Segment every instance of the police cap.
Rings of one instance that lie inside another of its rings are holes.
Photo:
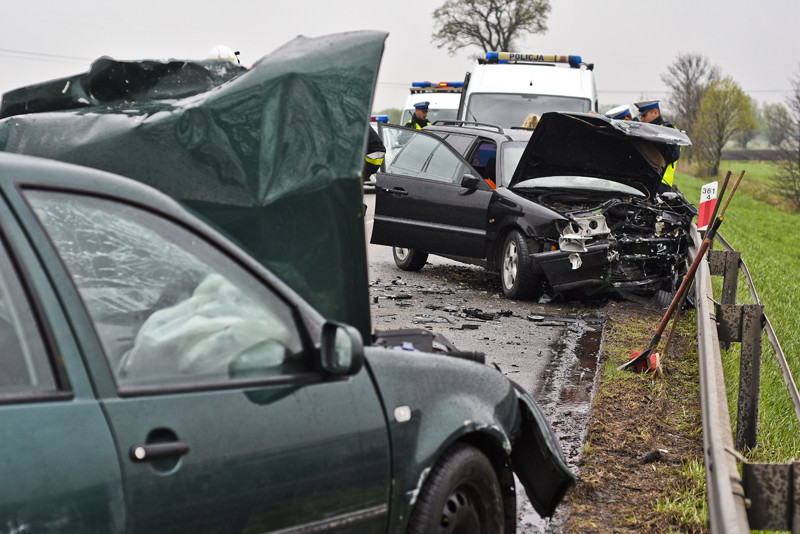
[[[422,102],[419,102],[415,104],[414,103],[414,108],[417,109],[428,110],[430,102],[426,101]]]
[[[612,119],[623,119],[631,116],[630,105],[623,105],[611,109],[605,112],[605,116]]]
[[[650,100],[648,101],[638,102],[634,104],[638,110],[640,114],[644,113],[648,110],[659,107],[659,100]]]

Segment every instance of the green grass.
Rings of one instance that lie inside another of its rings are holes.
[[[705,486],[705,470],[702,459],[689,459],[683,463],[673,486],[668,488],[667,495],[657,500],[654,506],[656,512],[672,516],[676,522],[687,528],[694,527],[699,531],[704,531],[704,525],[706,525],[708,513]]]
[[[728,189],[732,188],[741,171],[745,170],[745,174],[735,195],[744,194],[759,202],[778,208],[784,211],[791,211],[791,205],[775,187],[772,181],[778,167],[775,162],[763,161],[742,161],[726,160],[721,162],[720,169],[720,175],[716,178],[698,178],[704,184],[718,179],[720,188],[727,171],[732,171]],[[699,197],[699,193],[693,197],[686,197],[696,203]],[[689,176],[684,173],[684,177]]]
[[[771,193],[770,177],[775,164],[766,162],[738,162],[725,161],[721,167],[722,173],[732,170],[729,192],[741,170],[745,170],[744,178],[728,208],[720,232],[736,251],[740,251],[753,279],[758,294],[786,356],[796,383],[800,375],[800,214],[786,212]],[[758,446],[745,454],[751,461],[784,462],[800,455],[800,428],[777,361],[765,335],[763,346],[761,389],[759,407]],[[731,351],[723,351],[723,365],[732,423],[735,428],[739,367],[738,344],[734,344]],[[701,186],[713,179],[700,179],[678,172],[675,183],[690,201],[697,204]],[[740,275],[737,303],[753,302]],[[719,298],[720,281],[715,279],[715,296]]]

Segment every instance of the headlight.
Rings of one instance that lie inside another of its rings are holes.
[[[571,252],[586,252],[585,242],[596,236],[606,235],[611,234],[606,222],[605,216],[601,214],[592,215],[572,218],[570,223],[563,229],[559,238],[559,246],[562,251]]]

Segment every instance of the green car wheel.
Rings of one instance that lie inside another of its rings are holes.
[[[488,458],[476,448],[458,443],[446,452],[432,470],[420,493],[409,523],[408,534],[456,533],[463,534],[500,533],[505,532],[502,491],[496,474]]]

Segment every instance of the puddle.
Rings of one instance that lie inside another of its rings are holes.
[[[574,472],[579,473],[578,465],[588,425],[598,363],[597,359],[602,343],[602,321],[589,320],[575,322],[564,329],[564,334],[547,349],[551,351],[550,362],[545,370],[540,390],[531,393],[549,420],[561,443],[568,465]],[[560,533],[563,519],[558,516],[565,511],[560,508],[552,519],[542,519],[529,503],[518,480],[517,482],[518,502],[517,519],[517,533],[524,534]]]

